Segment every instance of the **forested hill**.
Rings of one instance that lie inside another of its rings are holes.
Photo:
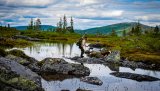
[[[75,29],[74,31],[77,33],[82,34],[86,33],[87,34],[96,34],[98,33],[103,34],[107,34],[111,33],[112,30],[115,30],[118,35],[121,35],[124,29],[127,31],[125,32],[129,32],[133,26],[134,27],[137,23],[135,22],[127,22],[123,23],[119,23],[105,26],[100,27],[90,28],[85,30],[81,30]],[[47,25],[41,25],[41,29],[44,31],[53,31],[57,28],[55,26]],[[146,31],[151,29],[152,27],[142,24],[140,24],[143,31]],[[27,30],[27,26],[15,26],[17,27],[13,27],[16,28],[18,30]]]
[[[98,33],[105,34],[111,33],[112,30],[114,30],[119,34],[121,34],[124,29],[126,30],[126,32],[130,31],[132,27],[133,27],[138,23],[134,22],[129,22],[127,23],[119,23],[105,26],[92,28],[81,31],[76,31],[79,33],[94,34]],[[140,24],[143,31],[151,29],[151,27],[143,24]]]

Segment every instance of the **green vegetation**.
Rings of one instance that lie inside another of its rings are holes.
[[[120,50],[121,52],[121,57],[127,58],[128,60],[139,61],[152,61],[160,63],[160,37],[160,33],[158,28],[158,33],[154,31],[150,31],[150,33],[143,34],[135,30],[140,28],[135,28],[134,31],[130,31],[132,32],[127,34],[132,34],[124,37],[122,37],[114,36],[114,35],[99,37],[89,37],[88,41],[93,42],[100,41],[100,43],[104,44],[111,50]]]
[[[121,23],[107,26],[111,31],[108,33],[103,33],[103,30],[107,28],[106,27],[102,27],[98,28],[95,29],[97,34],[97,35],[90,33],[92,34],[87,34],[88,40],[90,43],[94,43],[98,41],[103,44],[104,44],[111,50],[120,50],[121,52],[121,57],[124,57],[130,60],[139,61],[147,60],[148,61],[154,61],[159,62],[160,58],[160,33],[158,26],[157,26],[154,28],[141,24],[139,22],[137,23]],[[65,42],[72,43],[77,41],[82,35],[76,33],[68,32],[63,32],[67,27],[66,17],[64,15],[63,23],[61,18],[59,22],[57,25],[57,29],[59,29],[62,31],[57,32],[57,30],[53,32],[54,31],[32,31],[28,30],[24,31],[18,31],[10,28],[2,27],[0,28],[3,28],[0,33],[0,36],[5,37],[10,37],[4,40],[6,41],[0,41],[0,45],[3,46],[11,46],[11,47],[15,46],[19,46],[19,45],[23,46],[30,45],[31,43],[25,40],[15,40],[11,39],[11,37],[17,34],[19,34],[25,36],[29,36],[29,37],[42,39],[42,41],[55,42]],[[117,28],[118,30],[122,30],[121,32],[123,36],[118,36],[117,32]],[[71,25],[73,28],[73,21],[71,17]],[[31,19],[31,24],[34,24],[33,23],[33,21]],[[102,29],[102,31],[98,30],[96,29]],[[30,29],[32,25],[31,25],[29,27]],[[94,31],[89,31],[92,32]]]
[[[13,36],[16,35],[20,34],[20,31],[16,30],[15,28],[5,27],[0,26],[0,47],[4,48],[9,47],[25,47],[29,45],[32,45],[32,43],[28,41],[20,39],[13,39]]]
[[[67,42],[71,43],[72,41],[72,43],[76,41],[80,38],[81,35],[74,33],[65,33],[51,32],[41,31],[37,32],[31,31],[22,31],[21,34],[25,36],[30,36],[28,37],[43,39],[44,41],[57,42]]]

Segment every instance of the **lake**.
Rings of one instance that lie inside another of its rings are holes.
[[[66,90],[75,91],[79,88],[88,90],[99,91],[160,91],[160,81],[146,82],[138,82],[133,80],[122,78],[115,77],[109,74],[115,71],[112,71],[111,67],[106,66],[102,64],[84,64],[85,66],[89,68],[91,72],[89,76],[93,76],[97,77],[103,81],[103,83],[101,86],[89,84],[84,82],[81,82],[79,78],[64,76],[60,75],[62,76],[49,75],[42,78],[42,86],[45,90],[46,91],[57,91]],[[75,43],[68,44],[64,43],[55,43],[39,42],[35,42],[33,46],[28,47],[24,48],[13,48],[15,49],[19,49],[23,51],[28,55],[40,61],[47,57],[58,58],[62,58],[66,60],[67,62],[72,63],[77,63],[69,59],[66,58],[68,58],[76,56],[80,56],[81,51],[80,50],[76,45]],[[160,71],[156,71],[139,69],[132,70],[132,69],[124,67],[117,67],[115,68],[119,70],[119,72],[128,72],[132,73],[143,74],[160,78]],[[84,57],[87,57],[85,54]]]

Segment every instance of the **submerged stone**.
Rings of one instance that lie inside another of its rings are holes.
[[[102,85],[103,83],[99,78],[95,77],[82,77],[80,80],[84,82],[85,82],[96,85]]]
[[[143,81],[156,81],[160,80],[159,78],[153,77],[151,76],[138,74],[125,72],[114,72],[109,74],[113,75],[117,77],[129,79],[135,80],[140,82]]]

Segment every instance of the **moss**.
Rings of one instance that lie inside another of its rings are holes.
[[[40,61],[36,64],[41,67],[44,63],[44,61]]]
[[[35,82],[22,77],[14,74],[15,73],[10,73],[9,71],[9,73],[2,70],[0,70],[0,82],[2,82],[6,84],[15,88],[23,89],[31,91],[35,91],[38,87],[38,86]]]
[[[24,58],[28,58],[28,57],[23,51],[14,49],[14,50],[9,51],[8,54],[11,54],[15,56]]]
[[[3,47],[8,47],[10,48],[15,47],[24,47],[32,45],[32,43],[28,41],[20,39],[15,40],[8,38],[6,38],[0,41],[0,46]]]

